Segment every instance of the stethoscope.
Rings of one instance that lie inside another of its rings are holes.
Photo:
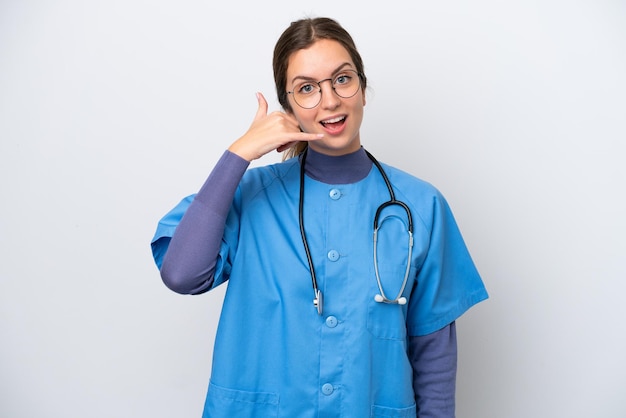
[[[373,237],[373,249],[374,267],[379,293],[375,295],[374,300],[380,303],[403,305],[407,303],[406,297],[402,296],[406,286],[410,272],[413,242],[413,226],[411,213],[409,207],[402,201],[396,200],[392,186],[383,168],[373,155],[366,150],[364,150],[367,155],[377,168],[382,176],[390,195],[390,200],[382,204],[377,208],[373,224],[374,228]],[[377,248],[378,236],[378,231],[383,222],[379,223],[379,218],[382,211],[386,208],[393,205],[402,207],[406,213],[408,221],[407,229],[408,235],[408,255],[406,269],[401,287],[395,298],[391,299],[385,294],[379,273]],[[301,157],[300,178],[299,215],[299,226],[306,255],[309,266],[314,294],[313,304],[317,309],[318,314],[322,316],[323,308],[323,295],[318,286],[312,259],[308,244],[304,227],[304,217],[303,213],[304,205],[304,193],[305,163],[307,150],[305,149]]]

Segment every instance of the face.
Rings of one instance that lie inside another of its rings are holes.
[[[353,96],[349,98],[341,98],[333,91],[331,81],[323,81],[321,85],[321,101],[317,106],[311,109],[304,109],[295,102],[292,94],[289,95],[292,113],[298,121],[302,130],[308,133],[323,133],[325,137],[321,140],[309,142],[309,146],[315,151],[330,155],[341,155],[357,151],[361,147],[360,136],[360,128],[363,117],[363,110],[365,103],[365,94],[362,88]],[[317,41],[307,49],[298,50],[290,56],[288,63],[287,78],[287,91],[291,91],[304,81],[311,81],[313,86],[317,88],[316,82],[327,79],[333,79],[343,71],[356,69],[347,50],[339,43],[333,40],[323,39]]]

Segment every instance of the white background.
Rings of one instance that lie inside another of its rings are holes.
[[[363,56],[370,85],[362,136],[364,145],[380,159],[435,184],[448,198],[491,296],[459,320],[458,418],[626,417],[626,338],[624,331],[626,276],[626,170],[624,144],[626,133],[626,4],[618,0],[406,1],[387,0],[370,6],[357,0],[248,2],[113,0],[105,2],[1,0],[0,11],[0,416],[9,418],[200,417],[209,375],[212,344],[224,288],[199,297],[180,296],[164,288],[151,258],[149,243],[159,218],[184,196],[197,190],[225,148],[248,128],[256,110],[255,91],[262,91],[277,110],[270,60],[275,40],[290,21],[309,15],[334,17],[352,33]],[[276,153],[258,163],[278,161]]]

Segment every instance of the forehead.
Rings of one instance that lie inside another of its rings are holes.
[[[354,68],[354,64],[347,49],[338,41],[326,39],[322,39],[317,41],[308,48],[299,50],[293,53],[289,58],[287,70],[287,81],[291,80],[295,77],[323,78],[327,77],[339,67],[343,64],[348,63]]]

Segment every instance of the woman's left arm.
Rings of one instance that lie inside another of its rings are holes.
[[[418,418],[455,418],[455,393],[457,362],[457,347],[455,323],[453,322],[440,330],[424,336],[409,337],[409,355],[413,370],[413,385],[416,401]]]

